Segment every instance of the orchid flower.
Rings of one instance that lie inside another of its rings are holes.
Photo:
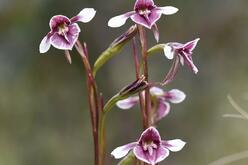
[[[126,20],[129,18],[130,18],[136,23],[145,27],[149,29],[152,29],[154,33],[154,35],[157,41],[158,41],[159,37],[159,34],[158,29],[156,25],[156,21],[160,18],[162,14],[167,15],[171,15],[177,12],[179,10],[178,9],[172,6],[157,7],[154,3],[153,0],[136,0],[136,2],[134,6],[134,10],[114,17],[109,20],[108,25],[108,26],[113,27],[119,27],[125,24]]]
[[[152,104],[152,109],[154,109],[154,120],[157,121],[161,120],[163,118],[169,114],[170,110],[170,106],[169,102],[174,103],[174,104],[181,103],[186,97],[186,95],[181,91],[177,89],[173,89],[167,92],[163,91],[161,88],[155,87],[151,87],[150,90],[150,95],[151,93],[153,103]],[[139,103],[139,97],[137,96],[133,96],[126,99],[118,101],[116,104],[119,108],[124,109],[129,109],[133,107],[134,105]]]
[[[48,51],[51,45],[58,49],[67,50],[71,50],[76,42],[79,36],[80,30],[81,32],[80,28],[76,22],[81,22],[86,23],[90,21],[95,17],[96,11],[92,8],[86,8],[80,11],[78,15],[75,16],[70,19],[67,17],[63,15],[56,15],[51,18],[49,24],[50,28],[50,32],[43,38],[40,44],[39,49],[40,53],[44,53]]]
[[[198,68],[194,65],[192,57],[193,51],[197,45],[197,44],[200,39],[198,38],[196,39],[188,42],[184,44],[178,43],[176,42],[172,42],[165,44],[164,49],[164,54],[168,59],[172,59],[176,56],[178,56],[180,61],[183,66],[185,62],[196,75],[198,71]]]
[[[112,151],[111,155],[115,157],[115,159],[119,159],[127,155],[130,150],[133,150],[133,152],[137,159],[138,159],[146,163],[153,165],[162,161],[169,156],[169,151],[175,152],[179,151],[184,147],[186,143],[183,141],[179,139],[170,140],[166,141],[167,140],[161,140],[160,134],[159,133],[157,129],[153,127],[150,127],[144,131],[137,142],[128,143],[128,144],[118,147]]]

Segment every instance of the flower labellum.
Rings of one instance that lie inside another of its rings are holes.
[[[143,26],[149,29],[152,29],[155,37],[158,42],[159,36],[158,37],[159,34],[158,29],[156,25],[156,21],[160,18],[162,14],[166,15],[170,15],[175,14],[178,10],[178,9],[172,6],[158,7],[154,4],[153,0],[136,0],[136,2],[134,6],[134,10],[123,14],[121,15],[116,16],[112,18],[108,21],[108,26],[113,27],[119,27],[123,25],[124,25],[128,18],[131,18],[135,23]]]
[[[160,134],[159,133],[157,129],[153,127],[150,127],[144,131],[137,142],[133,142],[116,148],[116,149],[112,151],[111,155],[115,157],[117,159],[119,159],[127,155],[130,150],[133,150],[133,152],[137,159],[149,164],[154,165],[162,161],[169,156],[169,151],[175,152],[179,151],[184,147],[186,143],[183,141],[179,139],[170,140],[166,141],[167,140],[161,140]]]
[[[160,120],[168,115],[170,111],[170,106],[169,102],[176,104],[180,103],[184,101],[186,97],[185,93],[177,89],[173,89],[169,91],[164,91],[160,88],[156,87],[151,87],[150,89],[150,93],[153,99],[151,100],[153,101],[152,108],[154,111],[153,117],[156,122]],[[131,96],[126,99],[118,101],[116,104],[119,108],[124,109],[124,110],[132,108],[134,105],[139,103],[139,97],[137,96]]]
[[[171,42],[164,45],[164,52],[165,56],[169,59],[173,59],[176,56],[178,56],[180,61],[183,66],[185,62],[196,75],[198,72],[198,68],[194,65],[192,57],[193,51],[197,45],[197,44],[200,39],[198,38],[196,39],[188,42],[184,44],[179,43],[175,42]]]
[[[75,22],[81,22],[85,23],[91,21],[94,17],[96,13],[96,11],[92,8],[84,8],[79,14],[75,16],[70,19],[67,17],[63,15],[56,15],[52,17],[49,23],[50,28],[50,32],[43,38],[40,44],[39,49],[40,53],[44,53],[48,51],[51,45],[58,49],[65,50],[71,50],[76,42],[79,36],[80,31],[81,31],[77,23]]]

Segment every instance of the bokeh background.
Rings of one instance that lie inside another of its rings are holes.
[[[87,165],[93,164],[92,136],[87,103],[85,78],[83,66],[76,52],[72,50],[73,65],[67,64],[62,51],[52,48],[44,55],[39,54],[38,49],[39,44],[44,35],[49,31],[48,22],[53,15],[62,14],[69,16],[76,15],[83,7],[92,7],[97,9],[97,14],[93,21],[87,24],[80,24],[82,31],[79,39],[88,43],[91,62],[93,63],[101,52],[119,35],[133,23],[129,20],[126,25],[120,28],[112,29],[106,26],[108,19],[118,14],[128,11],[133,8],[134,0],[69,0],[0,0],[0,165]],[[160,164],[207,165],[211,162],[224,156],[248,150],[248,122],[240,119],[222,118],[223,113],[237,113],[226,98],[229,93],[243,108],[248,110],[248,62],[247,58],[248,38],[248,0],[156,0],[155,3],[161,6],[170,5],[177,6],[180,10],[177,14],[170,16],[163,16],[158,23],[160,31],[161,42],[175,41],[184,42],[200,37],[201,41],[194,53],[194,60],[200,71],[197,75],[193,75],[186,66],[182,68],[173,84],[169,85],[166,90],[177,88],[184,91],[187,95],[187,99],[182,104],[172,105],[172,111],[168,117],[159,123],[158,127],[164,139],[182,138],[189,143],[180,153],[174,153]],[[104,66],[97,76],[98,87],[104,94],[106,100],[116,93],[122,87],[135,79],[134,67],[129,43],[120,55],[116,56]],[[129,111],[122,111],[115,107],[108,117],[107,134],[108,153],[117,146],[136,140],[142,131],[140,113],[137,106]],[[170,63],[161,53],[152,57],[149,62],[151,79],[158,81],[162,79]],[[156,43],[151,34],[148,30],[149,47]],[[240,165],[247,165],[248,159],[244,159],[231,164]],[[109,155],[108,164],[118,164]]]

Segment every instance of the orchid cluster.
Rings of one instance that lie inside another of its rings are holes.
[[[49,49],[51,45],[56,48],[65,51],[65,56],[68,62],[72,63],[71,57],[69,51],[75,47],[81,58],[85,68],[86,76],[87,92],[89,108],[91,119],[94,147],[95,165],[102,165],[106,164],[106,142],[105,138],[106,127],[105,122],[110,111],[116,106],[123,110],[131,109],[139,103],[142,117],[143,131],[138,141],[129,143],[125,145],[118,147],[111,152],[112,156],[117,159],[123,158],[118,165],[139,164],[149,164],[154,165],[162,161],[169,156],[169,151],[174,152],[180,151],[187,143],[180,139],[168,140],[161,140],[160,134],[157,128],[157,123],[168,116],[171,111],[171,104],[177,104],[183,102],[186,97],[185,93],[178,89],[163,90],[168,84],[174,81],[180,66],[186,64],[195,75],[199,69],[194,65],[192,57],[193,51],[196,48],[199,38],[193,40],[185,43],[171,42],[158,44],[159,40],[159,31],[156,22],[160,19],[162,15],[171,15],[178,12],[177,7],[169,6],[159,7],[154,4],[153,0],[136,0],[133,10],[123,14],[111,18],[108,22],[108,26],[113,28],[123,26],[129,18],[135,23],[112,42],[108,48],[100,54],[93,66],[89,61],[90,56],[86,44],[79,41],[80,28],[78,22],[88,23],[95,17],[96,10],[92,8],[85,8],[77,15],[71,18],[61,15],[57,15],[52,17],[49,24],[50,28],[50,32],[42,39],[39,49],[40,53],[46,53]],[[121,52],[122,48],[128,43],[131,43],[133,50],[133,57],[135,64],[135,73],[136,79],[131,83],[127,85],[118,92],[106,102],[104,102],[104,97],[97,85],[95,78],[99,69],[117,54]],[[166,58],[173,61],[169,70],[161,82],[153,82],[149,79],[148,68],[149,70],[148,61],[149,57],[160,50]],[[147,47],[146,30],[152,30],[157,43],[149,49]],[[142,58],[139,61],[138,44],[140,44]]]

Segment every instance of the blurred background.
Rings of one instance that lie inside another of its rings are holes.
[[[78,165],[93,164],[92,136],[87,103],[85,78],[83,66],[75,50],[71,51],[73,64],[69,65],[64,58],[63,51],[52,48],[44,55],[39,54],[38,48],[41,40],[49,30],[48,23],[52,15],[61,14],[71,17],[75,15],[84,7],[94,7],[97,11],[97,15],[90,23],[84,24],[80,23],[81,30],[80,40],[88,42],[91,64],[95,61],[98,56],[113,40],[127,29],[133,23],[129,19],[123,27],[114,29],[107,27],[107,19],[133,9],[134,0],[72,0],[68,1],[54,0],[0,0],[0,141],[0,165]],[[160,42],[178,41],[182,43],[200,37],[201,41],[194,53],[194,60],[199,69],[198,75],[193,75],[187,67],[181,67],[176,79],[166,90],[177,88],[187,93],[187,98],[182,104],[172,105],[172,110],[169,116],[159,123],[158,129],[164,139],[182,138],[189,144],[180,152],[174,153],[160,164],[171,165],[205,165],[224,156],[248,150],[248,121],[240,119],[222,118],[223,113],[237,113],[228,101],[227,97],[228,93],[236,100],[238,104],[248,111],[248,63],[247,59],[248,37],[248,0],[243,0],[154,0],[158,6],[173,5],[181,10],[176,14],[171,16],[162,16],[158,23],[160,31]],[[98,72],[97,79],[100,89],[104,94],[106,100],[135,79],[134,67],[130,44],[127,45],[122,53],[112,59]],[[115,147],[136,140],[139,136],[142,129],[139,109],[136,107],[129,111],[121,111],[116,106],[108,117],[107,128],[107,152],[110,153]],[[162,80],[171,63],[161,53],[157,55],[151,57],[149,63],[150,77],[155,81]],[[151,34],[148,30],[149,47],[156,43]],[[244,159],[231,164],[240,165],[247,165],[248,159]],[[118,164],[109,155],[108,164]]]

